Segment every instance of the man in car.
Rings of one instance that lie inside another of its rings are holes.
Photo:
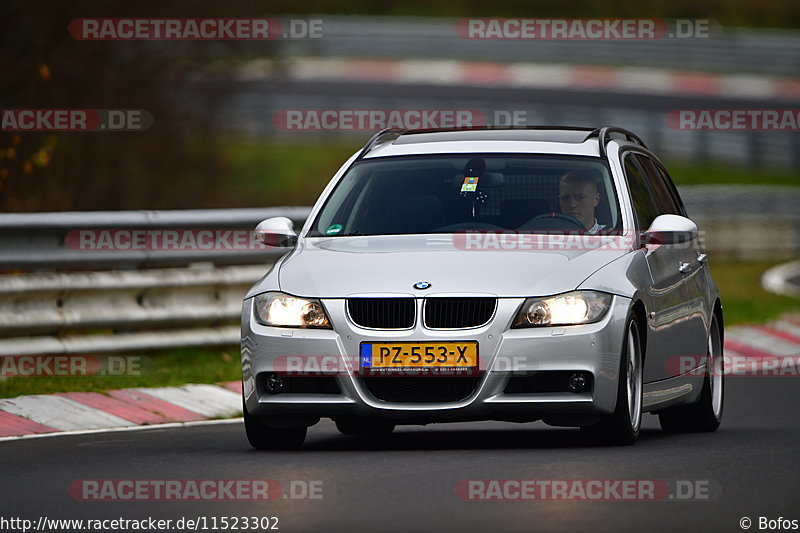
[[[576,169],[565,174],[559,181],[559,203],[561,212],[581,222],[586,229],[587,233],[594,234],[606,227],[600,224],[595,217],[595,208],[599,203],[601,197],[597,187],[598,180],[602,177],[595,171],[590,169]]]

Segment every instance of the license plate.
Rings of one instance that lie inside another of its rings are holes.
[[[464,342],[417,343],[409,342],[362,343],[360,353],[361,368],[366,369],[390,369],[413,368],[440,369],[442,368],[453,369],[461,368],[468,369],[478,367],[478,343],[474,341]]]

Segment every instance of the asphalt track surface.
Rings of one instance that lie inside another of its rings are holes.
[[[590,447],[583,442],[577,430],[546,427],[543,423],[516,424],[496,422],[406,426],[385,437],[343,437],[329,420],[312,427],[303,450],[295,452],[259,452],[249,448],[241,423],[39,438],[0,442],[3,481],[0,496],[3,517],[47,518],[144,518],[150,516],[176,520],[182,516],[278,516],[280,531],[302,532],[329,531],[741,531],[739,520],[746,515],[753,521],[752,530],[758,530],[758,517],[800,519],[800,469],[797,453],[800,436],[796,377],[728,377],[723,426],[713,434],[667,434],[659,431],[656,417],[647,414],[639,442],[630,447]],[[77,501],[67,493],[71,482],[82,479],[212,479],[277,479],[288,497],[290,481],[322,481],[322,499],[208,502],[115,502]],[[616,501],[466,501],[455,495],[456,482],[469,479],[627,479],[707,482],[711,498],[696,500]]]

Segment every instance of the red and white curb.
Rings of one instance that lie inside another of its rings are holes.
[[[765,324],[757,324],[733,327],[725,330],[725,343],[724,350],[726,355],[752,357],[756,358],[767,356],[800,356],[800,317],[792,315],[785,315],[779,319]]]
[[[335,81],[354,82],[381,82],[399,84],[425,84],[455,86],[477,86],[538,89],[605,90],[627,93],[666,95],[714,96],[739,98],[800,100],[800,78],[742,74],[720,74],[692,71],[681,71],[649,68],[531,63],[504,63],[445,60],[328,58],[299,57],[279,64],[266,60],[255,60],[240,67],[235,74],[238,79],[248,81],[283,76],[291,80],[329,82]]]
[[[0,439],[22,435],[132,428],[133,427],[180,423],[185,424],[208,420],[236,418],[242,416],[241,399],[241,382],[228,382],[219,385],[191,384],[178,387],[140,388],[107,391],[103,393],[89,392],[74,392],[40,395],[32,395],[0,400]]]

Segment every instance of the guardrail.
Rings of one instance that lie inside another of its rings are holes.
[[[15,269],[23,270],[54,269],[62,270],[119,268],[124,269],[175,266],[183,266],[196,262],[236,265],[261,263],[279,256],[281,252],[243,249],[193,250],[138,250],[86,251],[70,247],[67,238],[69,232],[77,230],[110,229],[182,230],[186,229],[253,230],[258,222],[270,217],[285,216],[293,220],[298,228],[309,214],[310,207],[276,207],[272,208],[205,210],[31,213],[0,214],[0,272]]]
[[[137,271],[40,273],[0,276],[0,355],[65,354],[84,354],[141,351],[166,348],[239,344],[238,319],[241,313],[242,297],[248,288],[265,273],[268,265],[170,268]]]
[[[800,196],[800,187],[778,186],[710,186],[681,186],[680,193],[686,207],[687,213],[704,233],[704,246],[713,259],[717,257],[748,260],[763,259],[790,259],[800,256]]]
[[[71,230],[120,228],[143,229],[253,229],[260,220],[275,216],[288,216],[299,226],[311,210],[307,207],[181,211],[0,214],[0,271],[26,270],[30,272],[0,275],[0,355],[77,354],[129,352],[178,347],[230,345],[238,344],[242,296],[282,252],[261,250],[127,251],[80,251],[67,246],[64,239]],[[749,258],[788,258],[800,256],[800,189],[788,187],[741,187],[699,186],[680,188],[690,216],[704,232],[704,243],[712,260],[722,257]],[[105,271],[84,272],[91,267]]]

